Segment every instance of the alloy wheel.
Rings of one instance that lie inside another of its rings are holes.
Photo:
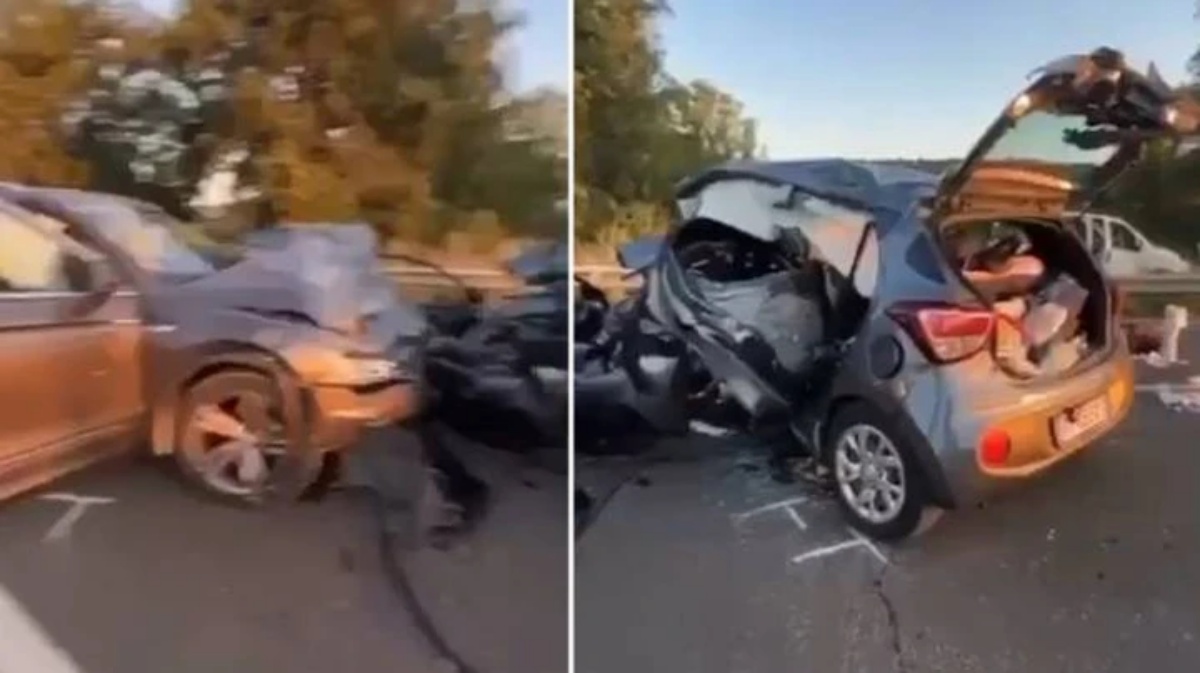
[[[224,395],[216,401],[196,406],[189,423],[199,434],[199,441],[187,458],[206,485],[219,492],[236,496],[250,496],[258,493],[264,489],[279,458],[286,453],[286,443],[279,411],[262,391],[241,390]]]
[[[903,509],[907,496],[904,466],[899,452],[893,442],[882,432],[871,425],[859,424],[846,429],[839,438],[834,448],[834,470],[840,494],[845,502],[855,513],[871,523],[880,524],[889,522],[897,517]]]

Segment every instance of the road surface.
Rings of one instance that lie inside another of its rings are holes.
[[[166,472],[141,462],[111,464],[68,479],[0,508],[0,672],[5,673],[215,673],[219,672],[290,673],[345,671],[416,673],[444,671],[388,585],[380,568],[377,531],[364,501],[349,494],[270,512],[233,510],[185,495]],[[413,584],[445,639],[480,673],[562,673],[567,670],[566,484],[563,478],[523,469],[507,458],[484,454],[472,463],[497,491],[493,516],[467,545],[445,552],[426,550],[408,560]],[[112,500],[87,506],[74,521],[63,520],[74,504],[62,494]],[[377,445],[400,440],[385,435],[376,438]]]
[[[1047,476],[988,506],[947,515],[926,535],[896,548],[870,544],[854,536],[841,521],[832,501],[801,486],[779,486],[763,472],[761,457],[745,440],[688,443],[697,455],[636,472],[610,464],[580,468],[580,481],[602,491],[636,473],[641,475],[619,490],[578,544],[576,584],[577,673],[684,671],[690,673],[865,672],[1026,673],[1033,671],[1080,673],[1200,670],[1200,443],[1200,414],[1169,410],[1153,390],[1142,388],[1130,419],[1117,434]],[[1198,363],[1161,369],[1140,365],[1139,384],[1183,383],[1200,370],[1200,340],[1189,334],[1184,353]]]

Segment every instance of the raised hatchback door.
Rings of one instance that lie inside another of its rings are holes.
[[[1152,69],[1144,75],[1128,66],[1122,53],[1103,47],[1091,53],[1062,57],[1033,72],[1034,81],[1010,102],[954,171],[948,174],[938,190],[939,209],[942,213],[1024,209],[1044,212],[1050,215],[1086,208],[1122,171],[1139,159],[1147,142],[1167,137],[1178,137],[1195,133],[1200,124],[1195,105],[1178,97]]]

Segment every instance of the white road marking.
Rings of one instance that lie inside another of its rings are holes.
[[[851,528],[850,532],[853,538],[842,542],[812,550],[796,556],[791,559],[792,563],[799,564],[855,548],[862,548],[867,550],[884,565],[890,565],[887,557],[870,541]]]
[[[69,537],[75,524],[82,518],[87,509],[93,505],[110,504],[117,501],[112,498],[92,496],[85,496],[69,493],[50,493],[39,497],[44,500],[70,503],[70,507],[55,523],[46,533],[43,538],[43,542],[56,542]],[[0,673],[9,673],[1,668]]]
[[[785,511],[796,526],[802,531],[808,531],[808,525],[794,508],[790,506],[784,508]]]
[[[799,564],[850,549],[862,546],[861,542],[857,539],[853,539],[824,547],[818,548],[793,557],[791,561],[796,564]]]
[[[26,612],[19,602],[0,585],[0,641],[0,673],[82,673],[82,669],[63,648],[57,645],[35,620]]]
[[[837,553],[856,548],[864,549],[883,565],[891,565],[887,555],[872,541],[854,529],[846,527],[851,538],[834,544],[812,550],[792,557],[791,563],[800,564]],[[752,517],[776,511],[784,512],[800,532],[806,532],[810,529],[808,524],[794,506],[810,501],[808,497],[796,497],[761,506],[732,516],[736,525]]]
[[[851,527],[848,531],[856,538],[884,565],[889,565],[889,559],[882,552],[875,543]]]
[[[800,496],[779,501],[765,505],[743,512],[733,515],[733,519],[739,523],[755,516],[781,509],[788,508],[796,504],[801,504],[808,501],[808,497]]]

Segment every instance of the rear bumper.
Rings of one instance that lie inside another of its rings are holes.
[[[1118,427],[1128,415],[1134,400],[1133,362],[1122,349],[1107,362],[1057,390],[1046,393],[1030,393],[996,405],[976,404],[967,407],[950,404],[948,408],[959,410],[954,417],[945,419],[942,447],[933,449],[953,505],[967,506],[987,500],[1019,483],[1043,473],[1056,464],[1084,450]],[[1106,421],[1067,442],[1057,442],[1052,429],[1053,418],[1068,409],[1101,397],[1106,398],[1109,413]],[[1011,442],[1011,452],[1007,461],[1001,465],[986,465],[980,460],[978,448],[985,433],[994,428],[1007,432]],[[940,433],[929,433],[926,437],[938,437]]]
[[[312,445],[323,452],[344,450],[356,443],[365,430],[401,422],[418,414],[422,403],[417,384],[410,382],[399,382],[370,388],[327,387],[321,386],[310,389]]]

